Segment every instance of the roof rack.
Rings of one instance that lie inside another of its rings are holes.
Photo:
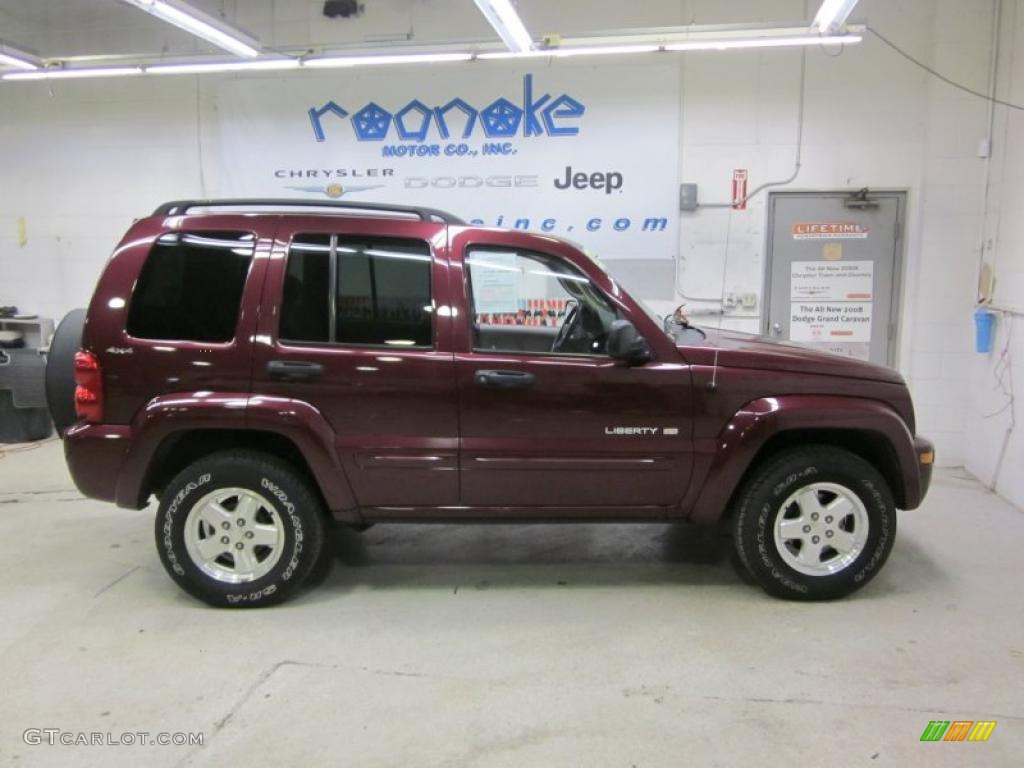
[[[183,200],[164,203],[156,209],[153,215],[158,216],[185,215],[189,210],[196,208],[254,208],[258,207],[331,208],[355,211],[373,211],[414,216],[425,222],[438,222],[454,225],[466,225],[463,220],[447,212],[431,208],[363,202],[322,201],[299,199],[273,199],[251,198],[253,199]]]

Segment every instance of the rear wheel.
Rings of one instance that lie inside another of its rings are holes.
[[[734,516],[734,537],[738,558],[765,590],[777,596],[801,600],[830,599],[844,596],[864,586],[884,564],[895,542],[896,514],[892,493],[883,477],[871,464],[855,454],[829,446],[809,446],[787,451],[756,470],[740,492]]]
[[[271,605],[285,600],[307,579],[320,554],[325,534],[321,505],[304,480],[286,463],[255,452],[231,451],[212,455],[190,465],[170,482],[162,496],[156,521],[156,540],[161,559],[170,576],[186,591],[211,605],[242,607]]]

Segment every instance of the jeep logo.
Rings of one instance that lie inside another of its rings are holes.
[[[589,173],[579,172],[573,173],[571,166],[565,166],[565,179],[554,178],[554,186],[558,189],[564,190],[570,187],[577,189],[587,189],[604,190],[606,194],[611,194],[615,190],[621,190],[623,183],[623,175],[618,172],[597,172]]]

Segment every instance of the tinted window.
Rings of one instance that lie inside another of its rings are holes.
[[[427,244],[420,241],[386,238],[357,238],[302,235],[295,238],[290,250],[283,294],[280,333],[282,340],[415,347],[431,347],[432,341],[431,255]]]
[[[290,249],[283,289],[283,296],[279,334],[282,339],[299,341],[326,342],[330,340],[329,318],[330,306],[329,292],[330,280],[331,236],[327,235],[303,235],[295,238]]]
[[[172,233],[161,236],[152,249],[139,277],[130,306],[127,328],[129,334],[138,338],[162,340],[184,340],[206,342],[227,342],[234,338],[242,292],[254,251],[255,237],[252,233],[226,232],[203,232],[199,233]]]

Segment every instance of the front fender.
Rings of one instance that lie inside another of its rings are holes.
[[[882,438],[892,450],[898,464],[902,488],[893,488],[900,508],[909,509],[918,506],[926,490],[918,466],[918,458],[914,440],[905,422],[895,410],[881,401],[841,396],[794,395],[790,396],[758,398],[744,405],[727,423],[716,437],[697,441],[695,445],[696,465],[708,467],[703,481],[696,481],[682,504],[682,514],[695,523],[711,524],[722,516],[732,495],[768,440],[781,433],[798,430],[846,430]]]
[[[333,431],[317,408],[303,401],[278,397],[252,396],[248,393],[222,393],[197,392],[168,394],[152,399],[132,421],[130,446],[124,457],[116,490],[116,503],[121,506],[138,509],[142,506],[146,477],[159,447],[175,433],[198,430],[257,430],[276,434],[291,441],[301,453],[320,488],[330,510],[336,514],[356,508],[355,500],[334,448]]]

